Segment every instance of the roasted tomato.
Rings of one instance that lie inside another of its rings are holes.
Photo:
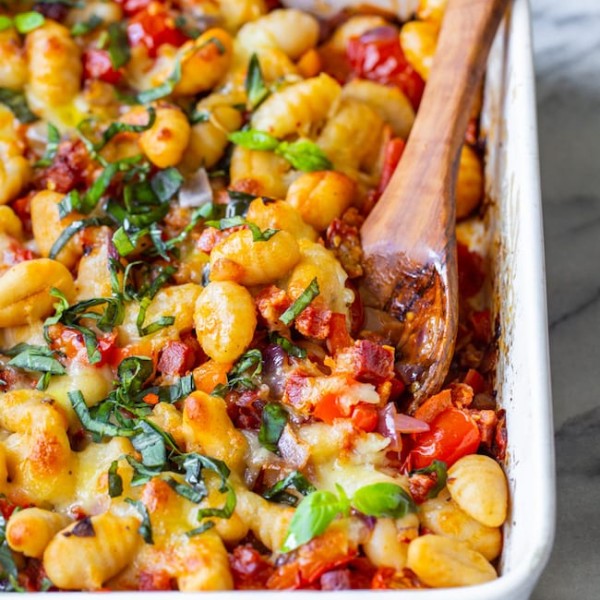
[[[428,432],[416,435],[416,444],[408,455],[407,463],[410,469],[418,469],[427,467],[436,459],[445,462],[449,467],[462,457],[476,452],[480,444],[481,438],[479,429],[473,418],[463,410],[450,408],[441,413],[434,419]]]
[[[398,32],[394,27],[379,27],[349,41],[347,49],[348,59],[355,74],[359,77],[388,85],[395,85],[406,95],[415,109],[419,106],[425,85],[424,81],[407,60],[401,47]]]

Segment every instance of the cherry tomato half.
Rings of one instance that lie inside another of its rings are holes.
[[[123,75],[121,71],[113,68],[110,57],[106,50],[96,49],[90,49],[84,53],[83,59],[84,79],[97,79],[115,85],[122,79]]]
[[[429,431],[416,436],[416,444],[408,455],[408,464],[411,469],[418,469],[427,467],[436,459],[445,462],[449,467],[462,457],[477,452],[481,439],[480,433],[476,423],[466,412],[455,408],[449,408],[438,415],[431,424]]]
[[[152,4],[148,9],[138,12],[132,17],[127,26],[127,33],[129,42],[132,47],[140,45],[145,45],[151,57],[156,57],[158,49],[162,44],[169,44],[178,48],[189,39],[181,30],[176,27],[174,19],[169,14],[163,7]]]
[[[401,47],[398,32],[394,27],[379,27],[349,41],[347,48],[347,55],[353,71],[357,76],[384,84],[397,86],[407,96],[414,108],[418,108],[424,89],[425,84],[423,80],[406,59]]]

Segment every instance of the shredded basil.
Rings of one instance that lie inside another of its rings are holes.
[[[86,35],[91,32],[95,29],[103,24],[103,19],[96,14],[92,14],[86,21],[76,23],[72,26],[71,31],[71,35],[74,37]]]
[[[4,15],[0,15],[0,31],[4,31],[13,27],[13,20],[9,17]]]
[[[259,443],[272,452],[277,452],[277,444],[284,430],[288,420],[288,413],[280,404],[274,403],[269,403],[264,406],[261,421],[261,425],[258,436]]]
[[[11,351],[13,352],[18,349],[18,353],[7,364],[27,371],[35,372],[48,373],[52,375],[62,375],[66,374],[65,368],[55,357],[54,352],[47,348],[42,346],[36,346],[24,344],[20,344],[14,348],[3,352],[9,356]]]
[[[306,350],[294,344],[287,338],[274,332],[270,333],[270,339],[272,343],[279,345],[289,355],[298,358],[306,358],[307,354]]]
[[[262,353],[257,349],[252,349],[243,354],[227,375],[227,385],[219,385],[213,390],[212,394],[218,396],[224,397],[228,391],[236,389],[248,390],[255,389],[260,383],[260,376],[262,372]]]
[[[26,591],[18,584],[18,569],[15,563],[12,552],[6,540],[6,520],[0,512],[0,586],[3,591],[18,591],[22,592]]]
[[[91,218],[75,221],[66,227],[54,243],[50,250],[49,255],[50,259],[55,259],[63,248],[76,233],[88,227],[94,227],[111,224],[110,219],[94,217]]]
[[[319,295],[320,291],[317,278],[315,277],[309,285],[288,309],[281,315],[280,320],[283,323],[288,326],[304,311],[315,298]]]
[[[219,220],[207,221],[205,225],[217,228],[223,230],[239,226],[247,226],[250,231],[251,231],[254,242],[260,242],[267,241],[280,231],[276,229],[267,229],[262,232],[257,225],[248,221],[244,218],[240,216],[234,216],[232,217],[226,217]]]
[[[101,436],[112,437],[122,436],[127,437],[132,437],[135,433],[134,429],[129,429],[116,426],[110,423],[105,422],[92,418],[81,391],[69,391],[68,396],[71,404],[81,423],[86,430]]]
[[[182,70],[181,65],[181,59],[177,58],[174,68],[170,75],[167,78],[164,83],[159,86],[139,93],[137,97],[138,101],[142,104],[146,104],[162,98],[171,94],[181,79]]]
[[[60,140],[60,132],[55,126],[48,122],[48,142],[43,157],[35,163],[35,167],[46,167],[51,165],[57,153]]]
[[[215,527],[215,523],[212,521],[205,521],[202,525],[187,532],[184,534],[188,537],[194,537],[203,533]]]
[[[268,96],[270,92],[269,91],[265,84],[262,71],[258,57],[255,52],[251,57],[249,64],[245,82],[245,87],[248,99],[250,111],[256,109]]]
[[[149,513],[145,505],[140,501],[136,501],[130,498],[126,498],[126,502],[134,506],[142,518],[142,521],[138,530],[140,534],[147,544],[154,544],[153,538],[152,529]]]
[[[108,472],[108,488],[109,496],[113,498],[121,496],[123,492],[123,482],[121,477],[118,472],[118,461],[116,460],[112,462]]]
[[[128,63],[131,57],[131,54],[128,42],[126,27],[124,22],[114,22],[109,24],[107,31],[108,35],[108,52],[113,68],[118,69]]]
[[[152,334],[162,328],[170,326],[175,322],[175,318],[171,316],[163,316],[147,326],[144,326],[145,319],[147,310],[156,295],[160,289],[171,277],[176,271],[176,267],[168,267],[163,269],[148,288],[140,294],[140,308],[136,322],[138,332],[141,337]]]
[[[288,475],[262,494],[264,498],[270,501],[296,506],[299,500],[297,496],[286,492],[287,489],[292,488],[305,496],[317,490],[306,478],[303,474],[298,471],[294,471]]]
[[[25,95],[23,92],[11,90],[6,88],[0,88],[0,104],[3,104],[9,108],[21,123],[27,124],[38,120],[38,118],[30,109],[27,103]]]

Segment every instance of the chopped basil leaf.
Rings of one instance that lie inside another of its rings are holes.
[[[39,167],[46,167],[51,165],[56,155],[60,141],[60,133],[56,127],[50,123],[48,123],[48,142],[43,156],[40,160],[36,162],[34,166]]]
[[[0,512],[0,581],[3,591],[26,591],[18,585],[18,570],[11,550],[6,540],[6,520]]]
[[[96,14],[92,14],[86,21],[76,23],[72,26],[71,31],[71,35],[74,37],[86,35],[104,23],[103,19]]]
[[[307,354],[305,349],[295,345],[288,339],[274,332],[270,336],[270,340],[275,344],[279,345],[282,349],[286,351],[288,355],[298,358],[306,358]]]
[[[4,15],[0,15],[0,31],[3,31],[9,29],[14,26],[13,25],[13,20],[9,17]]]
[[[281,315],[280,320],[283,323],[288,326],[293,322],[295,318],[299,316],[318,295],[320,292],[317,278],[315,277],[309,285],[288,309]]]
[[[188,116],[191,125],[195,125],[195,124],[208,122],[210,119],[210,112],[205,109],[200,109],[194,108]]]
[[[306,478],[303,474],[298,471],[294,471],[278,482],[272,487],[263,493],[264,498],[271,501],[288,504],[292,506],[296,506],[299,499],[294,495],[286,493],[285,489],[292,488],[305,496],[317,490]]]
[[[164,479],[168,485],[178,494],[193,503],[196,504],[200,503],[207,495],[205,488],[204,490],[192,487],[191,486],[180,482],[170,477]]]
[[[158,172],[151,180],[151,187],[161,203],[168,202],[179,190],[184,182],[184,178],[176,168],[172,167]]]
[[[182,69],[181,68],[181,60],[179,57],[176,62],[173,70],[164,83],[159,86],[139,93],[137,97],[138,101],[143,105],[162,98],[171,94],[181,78]]]
[[[193,39],[197,39],[201,35],[202,31],[198,28],[192,25],[189,25],[185,16],[180,14],[176,17],[174,22],[176,27],[185,35]]]
[[[40,12],[33,11],[17,14],[14,18],[14,25],[18,32],[22,34],[26,34],[42,26],[45,22],[45,18]]]
[[[203,48],[211,44],[214,44],[218,51],[221,55],[225,54],[227,50],[221,41],[221,40],[215,37],[211,37],[200,45],[196,50]]]
[[[115,425],[92,418],[81,391],[70,391],[68,394],[69,400],[74,410],[83,426],[86,430],[101,436],[114,437],[119,436],[130,437],[136,434],[135,430],[119,427]]]
[[[193,374],[189,374],[179,379],[177,383],[171,385],[157,386],[149,387],[139,393],[134,397],[134,401],[143,401],[143,398],[148,394],[155,394],[159,397],[159,402],[175,403],[179,400],[188,396],[196,389]]]
[[[125,455],[125,458],[134,471],[134,473],[131,482],[132,487],[134,487],[145,484],[153,478],[159,476],[162,471],[162,467],[147,467],[129,455]]]
[[[410,472],[412,474],[435,474],[436,478],[436,483],[429,491],[427,495],[428,499],[436,498],[444,487],[446,486],[447,478],[447,465],[445,462],[436,459],[427,467]]]
[[[380,517],[403,518],[406,514],[416,512],[416,507],[410,495],[400,486],[392,483],[382,482],[362,487],[355,492],[352,499],[352,506],[364,514],[369,516]]]
[[[103,149],[108,142],[119,133],[141,133],[151,128],[154,124],[156,120],[156,110],[152,107],[148,107],[148,119],[146,123],[139,125],[129,124],[119,121],[111,123],[110,125],[102,134],[101,140],[96,143],[92,143],[92,150],[96,153]],[[89,118],[80,123],[77,128],[79,132],[83,135],[83,128],[90,123]]]
[[[142,518],[142,521],[138,530],[140,534],[147,544],[154,544],[151,523],[149,514],[147,509],[145,505],[140,501],[135,501],[130,498],[126,498],[126,502],[134,506]]]
[[[322,534],[338,515],[345,514],[349,508],[344,501],[330,491],[319,490],[311,493],[300,502],[292,518],[281,552],[288,552],[293,550]]]
[[[123,492],[123,482],[121,477],[118,472],[118,461],[116,460],[112,462],[108,472],[108,488],[109,496],[113,498],[121,496]]]
[[[269,91],[265,84],[258,56],[255,52],[251,57],[249,64],[245,82],[245,87],[248,99],[250,109],[254,110],[266,99],[270,92]]]
[[[301,139],[291,143],[285,141],[280,143],[275,151],[279,155],[286,159],[295,169],[307,172],[326,170],[332,168],[332,164],[318,145],[308,140]]]
[[[55,259],[60,252],[73,236],[81,230],[88,227],[107,225],[111,224],[110,220],[103,218],[92,218],[76,221],[72,223],[64,229],[51,248],[49,254],[49,258]]]
[[[128,395],[135,395],[140,391],[143,385],[153,374],[154,368],[152,359],[144,356],[131,356],[126,358],[118,365],[118,378],[123,391]]]
[[[226,494],[226,498],[224,506],[221,508],[209,508],[199,509],[196,519],[201,520],[205,518],[213,517],[225,519],[229,519],[233,515],[237,502],[235,491],[229,483],[225,483],[225,488],[220,490]]]
[[[167,267],[161,272],[143,294],[141,294],[140,303],[140,308],[136,322],[139,335],[143,337],[155,332],[164,327],[172,325],[175,321],[174,317],[170,316],[165,316],[161,317],[154,322],[147,326],[143,326],[145,319],[147,310],[149,306],[161,287],[169,280],[176,270],[176,267]]]
[[[140,422],[141,432],[131,439],[132,444],[137,451],[142,455],[142,464],[147,467],[153,468],[154,467],[161,468],[165,466],[167,461],[167,449],[163,436],[145,421]]]
[[[267,229],[263,231],[255,224],[248,221],[240,216],[234,216],[223,218],[217,221],[207,221],[205,225],[217,228],[221,230],[229,229],[229,228],[241,226],[247,226],[250,231],[251,231],[254,242],[260,242],[267,241],[280,231],[276,229]]]
[[[108,51],[111,62],[114,69],[118,69],[128,63],[131,57],[126,28],[124,22],[112,22],[108,27]]]
[[[0,88],[0,104],[3,104],[9,108],[20,122],[26,124],[39,120],[38,118],[30,109],[27,103],[25,95],[23,92],[11,90],[4,88]]]
[[[33,346],[25,345],[20,352],[9,361],[8,365],[28,371],[46,373],[53,375],[63,375],[67,372],[64,367],[55,357],[52,351],[42,346]]]
[[[268,403],[263,409],[261,422],[261,426],[259,431],[258,438],[260,444],[272,452],[277,452],[277,444],[287,423],[288,417],[288,413],[281,405],[274,403]]]
[[[265,132],[250,129],[230,133],[228,139],[235,144],[254,151],[274,151],[279,147],[280,143],[275,137]]]

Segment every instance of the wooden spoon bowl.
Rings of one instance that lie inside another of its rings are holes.
[[[440,388],[448,372],[455,345],[458,317],[458,292],[455,229],[455,185],[459,159],[473,101],[483,74],[492,42],[509,0],[449,0],[440,33],[433,66],[418,113],[401,160],[386,190],[363,225],[361,232],[365,261],[365,277],[363,283],[369,305],[386,313],[401,323],[397,344],[397,368],[408,383],[415,399],[413,408]]]

